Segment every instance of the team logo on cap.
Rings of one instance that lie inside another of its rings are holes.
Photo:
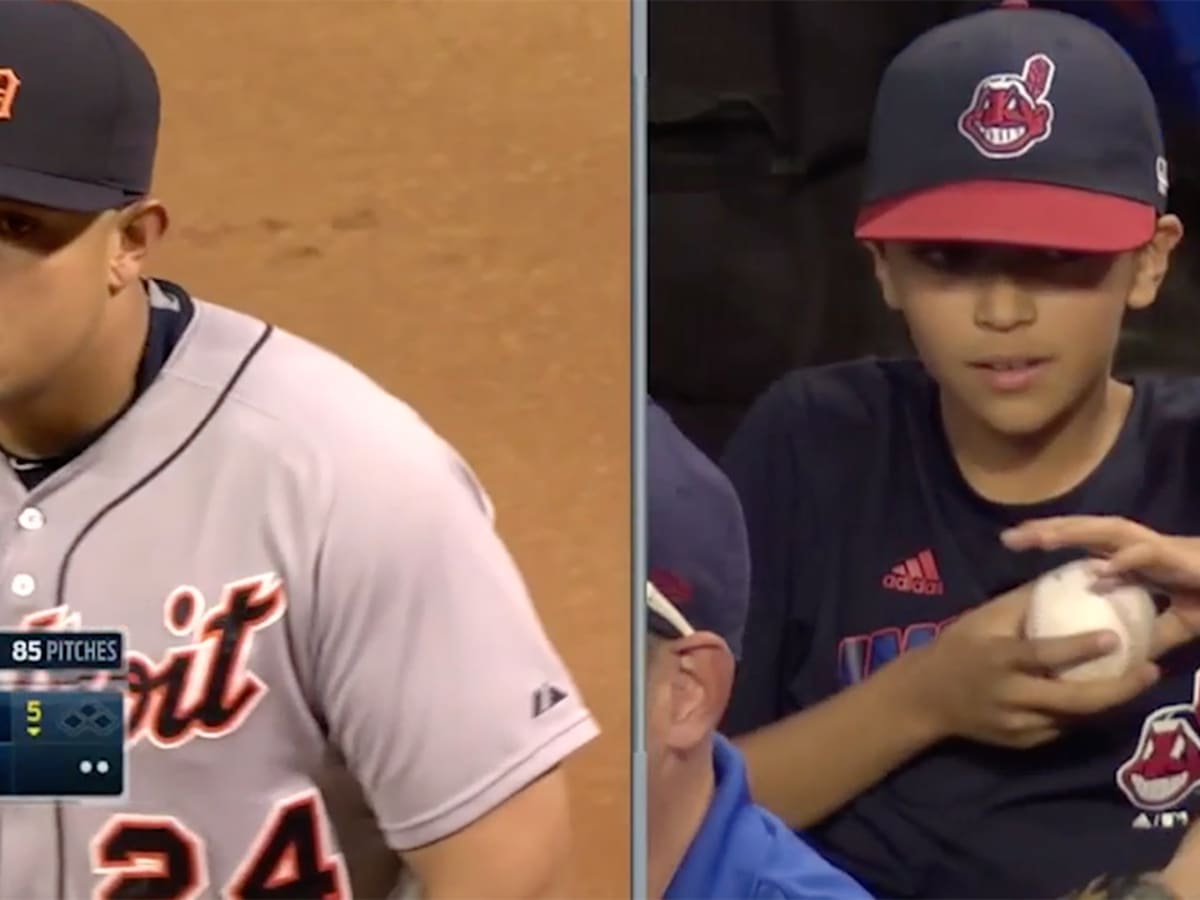
[[[0,120],[8,120],[12,118],[13,106],[20,88],[21,81],[13,68],[0,68]]]
[[[976,85],[971,104],[958,119],[958,129],[982,155],[996,160],[1019,157],[1050,136],[1055,111],[1048,98],[1055,70],[1054,62],[1045,54],[1038,54],[1026,59],[1021,74],[995,74],[985,77]]]

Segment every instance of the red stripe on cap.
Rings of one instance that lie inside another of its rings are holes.
[[[862,240],[937,241],[965,241],[1041,247],[1063,250],[1112,253],[1132,250],[1148,242],[1153,237],[1158,214],[1153,206],[1125,198],[1054,185],[1012,181],[975,181],[941,185],[898,198],[881,201],[861,211],[854,234]]]

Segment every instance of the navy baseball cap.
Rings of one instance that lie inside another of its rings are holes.
[[[930,30],[905,48],[886,69],[878,92],[870,134],[864,198],[854,233],[863,240],[968,241],[1096,252],[1128,251],[1148,242],[1166,205],[1168,176],[1158,112],[1148,84],[1129,55],[1104,31],[1074,15],[1007,2],[1004,7],[970,15]]]
[[[0,197],[62,210],[92,212],[121,207],[149,193],[160,119],[160,97],[154,70],[143,52],[123,30],[100,14],[72,0],[0,0]]]
[[[739,658],[750,593],[750,563],[747,534],[742,509],[734,488],[718,467],[685,437],[665,411],[649,400],[646,415],[647,550],[648,574],[647,599],[650,631],[667,638],[677,638],[698,631],[710,631],[724,638],[735,657]]]

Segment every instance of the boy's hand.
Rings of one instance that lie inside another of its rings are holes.
[[[1116,646],[1117,636],[1110,632],[1095,632],[1063,638],[1028,640],[1021,633],[1032,585],[1024,585],[963,615],[929,644],[913,652],[912,668],[918,700],[924,700],[924,713],[933,717],[933,729],[941,736],[958,736],[989,744],[1013,747],[1032,747],[1055,739],[1072,721],[1123,704],[1153,684],[1159,676],[1157,667],[1149,663],[1134,667],[1119,678],[1084,682],[1061,681],[1050,674],[1061,668],[1102,656]]]
[[[1171,606],[1156,619],[1153,654],[1154,658],[1196,638],[1200,633],[1200,538],[1162,535],[1142,525],[1123,518],[1104,516],[1067,516],[1028,521],[1003,533],[1002,540],[1009,548],[1018,550],[1033,549],[1052,550],[1070,547],[1081,548],[1097,558],[1094,564],[1099,588],[1123,578],[1139,581],[1170,598]]]

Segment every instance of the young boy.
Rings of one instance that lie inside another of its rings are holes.
[[[1073,513],[1118,515],[1170,535],[1200,532],[1200,468],[1192,463],[1200,433],[1200,384],[1193,380],[1113,379],[1112,364],[1123,315],[1153,304],[1183,225],[1166,211],[1167,173],[1154,98],[1133,62],[1106,34],[1072,15],[1018,7],[989,10],[939,27],[914,42],[890,65],[879,90],[858,236],[871,254],[884,298],[906,321],[921,361],[864,361],[793,373],[763,395],[730,443],[724,464],[745,506],[753,563],[753,601],[727,731],[741,737],[756,798],[797,828],[808,828],[819,848],[877,895],[895,897],[1050,897],[1076,888],[1101,872],[1156,870],[1168,860],[1184,828],[1200,774],[1200,727],[1193,717],[1196,658],[1186,631],[1162,627],[1156,653],[1163,668],[1147,663],[1112,681],[1071,684],[1048,676],[1055,667],[1103,653],[1111,634],[1032,642],[1020,636],[1029,582],[1083,551],[1071,547],[1017,552],[1001,544],[1001,531],[1026,519]]]

